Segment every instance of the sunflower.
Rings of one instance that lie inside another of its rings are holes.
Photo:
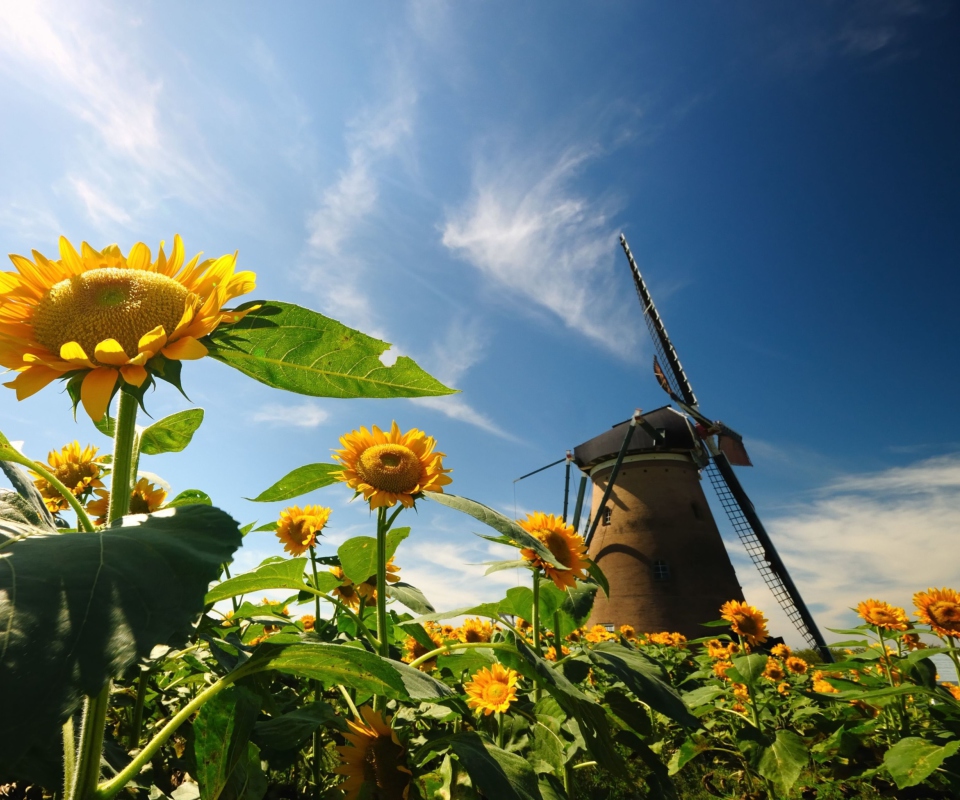
[[[343,449],[334,451],[334,459],[344,467],[338,478],[369,500],[371,509],[392,506],[398,502],[409,509],[424,492],[443,492],[443,487],[452,481],[447,475],[451,470],[443,468],[442,459],[445,454],[434,451],[436,440],[416,428],[401,434],[395,420],[389,432],[385,433],[375,425],[370,432],[364,427],[342,436],[340,440]]]
[[[869,599],[859,603],[856,610],[859,615],[868,623],[882,629],[902,631],[908,629],[908,621],[904,609],[892,606],[882,601]]]
[[[911,651],[922,649],[924,645],[918,634],[912,633],[905,633],[901,638],[902,643]]]
[[[468,643],[473,643],[490,642],[493,636],[494,629],[492,624],[479,618],[466,619],[464,623],[457,631],[457,637],[461,642]]]
[[[146,478],[140,478],[133,488],[128,513],[132,514],[145,514],[152,513],[160,508],[166,499],[167,493],[163,488],[156,486]],[[95,492],[97,499],[90,502],[86,507],[87,513],[92,516],[96,516],[95,525],[102,525],[106,523],[109,506],[110,493],[107,489],[97,488]]]
[[[705,646],[708,654],[711,658],[718,659],[724,659],[728,658],[728,652],[726,644],[718,639],[712,639],[707,642]]]
[[[308,505],[301,509],[298,505],[289,507],[281,511],[276,531],[276,537],[284,544],[284,551],[294,556],[300,556],[316,543],[317,539],[327,522],[332,509],[325,507]]]
[[[785,663],[788,670],[792,673],[800,675],[804,674],[808,671],[809,665],[804,659],[792,656],[787,658]]]
[[[495,662],[490,668],[483,667],[475,673],[472,680],[463,686],[468,696],[467,703],[472,708],[482,710],[485,716],[497,712],[506,712],[512,702],[516,700],[516,686],[518,678],[518,672]]]
[[[586,640],[591,643],[598,643],[612,640],[617,638],[616,635],[610,632],[601,624],[593,625],[585,636]]]
[[[919,592],[914,595],[914,603],[918,610],[916,614],[922,622],[931,626],[934,632],[942,636],[960,637],[960,593],[945,587],[941,589],[930,588],[925,592]]]
[[[769,637],[766,625],[767,620],[759,610],[749,604],[735,600],[730,600],[720,608],[721,617],[731,623],[732,630],[753,646],[764,642]]]
[[[960,686],[954,684],[948,683],[943,684],[943,685],[955,700],[960,701]]]
[[[17,271],[0,273],[0,365],[20,373],[6,385],[16,390],[18,401],[30,396],[58,378],[76,379],[83,408],[94,421],[102,419],[119,381],[139,389],[155,375],[163,376],[165,360],[199,360],[209,352],[200,340],[223,323],[237,322],[246,312],[225,311],[224,303],[255,288],[255,275],[251,272],[235,272],[236,253],[198,263],[199,255],[184,265],[184,246],[178,234],[168,259],[161,244],[156,262],[145,243],[134,244],[126,258],[115,244],[99,252],[83,242],[80,253],[62,236],[59,241],[60,260],[51,261],[33,250],[34,261],[18,255],[10,256]]]
[[[377,597],[376,586],[376,575],[370,577],[356,587],[357,593],[369,603],[375,602]],[[392,557],[386,562],[386,581],[389,583],[395,583],[399,581],[399,575],[397,574],[401,568],[395,565]]]
[[[405,640],[403,662],[410,663],[431,651],[413,637],[409,635]],[[440,626],[432,622],[427,622],[423,626],[428,636],[437,648],[442,646],[444,642]],[[436,665],[436,659],[431,659],[420,664],[418,668],[425,672],[432,671]]]
[[[586,569],[589,563],[585,556],[586,549],[583,538],[575,532],[572,526],[563,522],[561,518],[551,514],[547,515],[541,512],[532,512],[525,520],[519,521],[521,527],[544,544],[558,562],[567,568],[562,570],[542,560],[533,549],[521,548],[521,555],[535,568],[543,569],[546,575],[561,590],[574,587],[576,579],[586,578]]]
[[[315,630],[316,624],[316,617],[312,615],[304,615],[300,617],[300,622],[305,632],[306,631],[311,631]]]
[[[813,691],[821,693],[836,693],[839,691],[825,679],[825,674],[821,671],[818,670],[813,673]]]
[[[543,658],[548,661],[557,661],[556,646],[550,646],[545,652]],[[561,645],[561,658],[565,657],[570,654],[571,651],[565,646]]]
[[[625,624],[620,626],[619,630],[621,635],[627,639],[631,639],[636,637],[636,632],[632,625]]]
[[[332,594],[336,596],[342,604],[354,610],[359,608],[360,602],[360,596],[356,587],[350,579],[345,576],[341,567],[337,566],[333,566],[328,570],[341,581],[341,585],[332,589]]]
[[[727,680],[726,672],[734,666],[730,661],[718,661],[714,663],[712,668],[715,675],[720,679]]]
[[[777,692],[782,695],[788,694],[790,689],[790,684],[784,681],[778,684],[777,688]]]
[[[768,658],[762,676],[770,680],[777,682],[784,680],[785,674],[783,668],[779,661],[772,657]]]
[[[792,652],[789,646],[783,643],[774,646],[770,651],[773,656],[783,659],[789,658]]]
[[[686,637],[679,633],[675,632],[665,632],[653,633],[648,634],[649,643],[659,645],[676,647],[680,647],[684,645],[686,641]]]
[[[412,776],[410,771],[404,764],[405,750],[390,724],[391,718],[382,716],[368,706],[362,706],[361,711],[363,723],[351,720],[347,722],[351,732],[343,734],[349,745],[337,747],[341,764],[333,771],[347,778],[338,788],[345,792],[346,800],[356,800],[362,795],[383,800],[403,800],[407,797]],[[366,784],[369,788],[369,793],[362,792]]]
[[[104,456],[97,457],[98,447],[89,445],[81,449],[78,441],[63,446],[60,452],[50,450],[47,463],[53,475],[71,491],[75,497],[82,498],[103,485],[99,478],[102,472]],[[45,478],[37,475],[34,484],[42,496],[46,507],[53,513],[68,509],[69,505],[56,488],[49,484]]]

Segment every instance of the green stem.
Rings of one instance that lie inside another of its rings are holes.
[[[109,800],[122,790],[125,785],[135,778],[179,727],[186,721],[205,703],[221,691],[247,675],[255,672],[257,668],[249,669],[242,667],[225,676],[198,694],[173,717],[153,738],[128,765],[113,778],[101,784],[95,794],[96,800]]]
[[[555,661],[559,661],[562,657],[561,624],[560,612],[558,608],[554,613],[553,617],[554,629],[554,635]]]
[[[77,746],[75,736],[73,715],[71,714],[67,719],[62,728],[62,734],[64,761],[64,796],[68,796],[74,780],[76,762]]]
[[[319,587],[317,564],[316,560],[315,545],[311,545],[309,549],[314,583],[314,587]],[[316,626],[320,619],[320,597],[315,595],[315,617],[314,628],[316,631]]]
[[[138,677],[137,686],[137,693],[131,725],[131,731],[128,743],[128,750],[136,749],[139,745],[140,738],[142,731],[143,715],[145,700],[149,679],[149,672],[141,670]]]
[[[349,692],[344,685],[338,684],[337,687],[340,691],[352,714],[358,722],[363,723],[364,721],[353,700]]]
[[[319,726],[313,731],[312,742],[312,761],[316,798],[320,800],[323,793],[321,789],[323,772],[323,764],[321,756],[322,734]],[[311,544],[309,550],[314,586],[319,587],[315,545]],[[318,629],[317,624],[320,618],[320,597],[315,594],[315,611],[314,630]],[[314,692],[314,700],[321,701],[321,685],[319,681],[311,681]]]
[[[426,653],[409,664],[410,668],[418,668],[421,664],[447,652],[455,650],[467,649],[486,648],[511,652],[516,654],[517,650],[513,646],[506,643],[476,642],[471,643],[451,642]]]
[[[504,732],[504,717],[503,713],[498,711],[496,714],[497,720],[497,744],[500,749],[504,749],[504,741],[505,737]]]
[[[378,511],[377,552],[377,572],[376,579],[377,593],[376,602],[377,624],[377,634],[380,644],[380,655],[385,658],[389,658],[389,643],[387,633],[386,594],[386,538],[390,523],[386,520],[386,507],[381,507]],[[395,512],[390,521],[396,518]]]
[[[532,607],[533,619],[531,620],[533,628],[534,644],[534,648],[537,655],[542,656],[540,636],[540,575],[539,570],[533,570],[533,603]]]
[[[72,788],[68,796],[69,800],[85,800],[95,797],[100,776],[101,758],[107,710],[109,705],[110,681],[107,681],[99,695],[86,698],[73,783]]]
[[[335,599],[328,596],[305,583],[302,589],[336,606],[341,612],[346,614],[355,621],[359,632],[366,638],[374,648],[375,652],[379,652],[380,648],[380,644],[379,640],[369,633],[359,616],[342,603]]]
[[[107,521],[112,522],[126,514],[129,509],[135,469],[137,432],[135,427],[138,408],[138,399],[128,392],[121,390],[119,394],[118,413],[115,430],[111,488]]]

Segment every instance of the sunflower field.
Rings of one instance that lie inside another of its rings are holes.
[[[343,434],[329,462],[305,465],[265,487],[256,502],[296,501],[268,525],[240,525],[197,488],[173,496],[137,472],[141,457],[184,450],[203,421],[202,409],[188,409],[144,427],[136,425],[145,390],[160,380],[181,388],[181,362],[211,357],[273,388],[322,397],[418,397],[452,392],[405,357],[386,367],[379,358],[389,345],[301,307],[269,300],[224,306],[255,288],[255,275],[235,270],[236,256],[187,261],[178,236],[169,256],[138,243],[129,252],[60,243],[60,259],[12,256],[16,272],[0,273],[0,363],[16,374],[7,384],[22,400],[61,379],[70,397],[114,443],[112,455],[74,441],[36,461],[0,435],[0,463],[13,489],[0,492],[0,797],[105,800],[119,796],[151,800],[260,800],[267,798],[566,800],[593,798],[728,798],[960,797],[960,687],[940,681],[932,657],[947,657],[960,669],[960,592],[945,588],[917,592],[912,613],[870,598],[856,608],[864,624],[840,632],[829,658],[772,644],[762,612],[732,599],[705,625],[703,638],[589,625],[591,607],[607,582],[570,523],[546,511],[517,521],[451,491],[451,473],[434,439],[420,430],[371,425]],[[416,505],[438,503],[485,527],[485,538],[516,549],[515,557],[487,569],[524,568],[530,579],[494,603],[437,611],[429,590],[402,580],[404,541],[416,535]],[[322,547],[331,509],[318,503],[339,490],[370,506],[370,535]],[[238,549],[253,530],[277,537],[285,553],[239,575],[229,569]]]

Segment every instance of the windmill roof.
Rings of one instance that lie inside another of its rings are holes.
[[[651,435],[638,426],[634,431],[627,454],[640,454],[662,452],[682,452],[687,453],[698,448],[698,441],[687,417],[668,405],[644,414],[641,417],[654,428],[663,431],[666,441],[657,443]],[[603,461],[616,457],[621,447],[631,420],[627,420],[615,425],[610,429],[574,448],[574,460],[579,468],[586,470]]]

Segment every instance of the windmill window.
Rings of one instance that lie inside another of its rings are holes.
[[[612,509],[608,507],[604,509],[603,513],[602,524],[606,526],[610,525],[612,512]]]
[[[652,563],[654,580],[659,581],[665,581],[670,579],[670,569],[668,563],[662,560],[657,560]]]
[[[615,623],[601,623],[604,629],[609,633],[615,632]]]

